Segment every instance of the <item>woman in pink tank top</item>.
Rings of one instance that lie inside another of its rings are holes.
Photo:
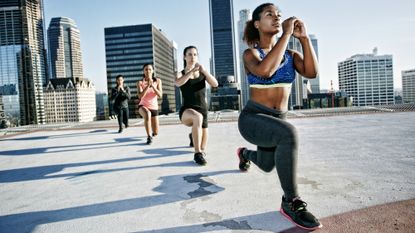
[[[138,107],[139,113],[142,117],[144,119],[144,123],[147,135],[147,144],[151,144],[154,136],[158,134],[159,123],[158,118],[158,103],[157,99],[162,96],[162,83],[160,79],[154,77],[154,68],[152,64],[145,64],[143,67],[143,79],[137,82],[138,98],[140,99]],[[152,135],[150,135],[150,127],[152,131]]]

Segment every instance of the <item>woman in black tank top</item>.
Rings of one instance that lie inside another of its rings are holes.
[[[179,112],[179,116],[182,123],[187,126],[192,128],[192,132],[189,136],[191,141],[191,146],[194,146],[195,151],[194,160],[198,165],[206,165],[205,153],[208,137],[208,126],[207,117],[208,109],[206,101],[206,82],[213,87],[217,87],[219,82],[201,65],[198,62],[198,52],[196,46],[189,46],[184,49],[183,55],[184,57],[184,70],[178,72],[175,83],[176,86],[180,87],[183,99],[183,104]]]

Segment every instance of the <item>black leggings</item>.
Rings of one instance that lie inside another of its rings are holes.
[[[290,200],[298,195],[296,179],[296,170],[298,147],[298,140],[296,131],[293,125],[285,121],[286,112],[277,111],[249,100],[247,104],[239,116],[238,123],[239,130],[242,136],[249,142],[257,146],[257,151],[245,150],[243,156],[257,165],[262,170],[266,172],[271,172],[275,166],[286,199]]]
[[[129,110],[128,108],[123,108],[125,107],[116,109],[117,116],[118,120],[119,128],[122,129],[122,123],[124,123],[124,125],[128,127]]]

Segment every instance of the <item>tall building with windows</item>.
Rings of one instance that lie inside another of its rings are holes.
[[[410,70],[402,71],[402,97],[403,103],[415,103],[415,69]]]
[[[305,78],[296,72],[296,78],[292,85],[291,93],[289,101],[289,108],[303,108],[307,98],[307,95],[309,92],[314,93],[320,93],[320,80],[319,76],[313,79],[309,79]],[[297,51],[303,54],[302,46],[299,40],[293,37],[291,37],[288,44],[287,48],[293,50]],[[318,46],[317,39],[314,34],[310,34],[309,37],[315,52],[318,60]]]
[[[0,0],[0,93],[3,97],[3,102],[5,106],[5,115],[16,120],[21,124],[40,124],[45,122],[43,95],[43,86],[47,80],[46,52],[44,42],[44,34],[43,7],[42,0]]]
[[[132,99],[129,103],[129,107],[130,117],[136,117],[138,114],[137,110],[138,92],[136,83],[143,78],[143,65],[149,63],[154,64],[155,76],[162,80],[163,88],[163,95],[159,102],[159,110],[163,113],[167,113],[174,112],[176,108],[175,103],[175,89],[174,85],[175,75],[175,50],[174,45],[163,32],[151,24],[144,24],[142,25],[123,26],[117,27],[105,28],[105,43],[108,93],[111,94],[111,89],[117,84],[115,79],[117,75],[123,75],[125,85],[129,86],[132,95]]]
[[[80,32],[75,23],[72,19],[64,17],[57,17],[51,19],[48,30],[48,39],[49,57],[51,78],[83,78],[83,71],[81,50],[80,43]]]
[[[243,106],[246,104],[249,99],[249,86],[247,81],[245,69],[243,61],[243,55],[244,51],[248,48],[247,44],[243,41],[244,30],[245,28],[246,22],[250,20],[251,18],[250,10],[246,9],[244,9],[239,12],[238,31],[239,53],[239,66],[241,97],[241,101]]]
[[[377,55],[377,49],[375,48],[372,54],[361,54],[355,55],[343,61],[338,63],[339,87],[340,91],[345,91],[349,97],[353,97],[353,106],[385,105],[383,104],[394,104],[393,66],[392,55]]]
[[[211,47],[212,50],[213,74],[217,78],[221,76],[236,76],[236,70],[235,72],[236,63],[235,59],[236,59],[235,49],[236,49],[234,37],[233,18],[233,0],[209,0],[210,15]]]
[[[86,79],[78,78],[55,78],[49,80],[49,82],[45,88],[44,93],[46,121],[48,123],[73,122],[88,122],[96,120],[96,103],[95,88],[93,84]]]
[[[227,108],[233,106],[238,106],[237,109],[241,107],[240,100],[240,90],[237,84],[239,79],[237,76],[236,61],[237,57],[236,52],[236,48],[234,34],[233,11],[233,0],[209,0],[211,40],[212,61],[212,74],[218,79],[219,87],[213,90],[210,96],[211,106],[219,106],[219,109],[211,108],[211,110],[220,110],[223,108]],[[233,86],[229,88],[228,81],[225,82],[220,82],[220,80],[232,80],[231,82]],[[229,103],[229,99],[236,102]],[[233,97],[229,98],[230,94]]]
[[[5,118],[4,109],[4,108],[2,100],[2,96],[0,94],[0,125],[1,123]]]

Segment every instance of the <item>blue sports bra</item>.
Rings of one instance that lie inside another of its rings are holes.
[[[263,78],[250,73],[247,74],[247,79],[250,87],[260,88],[279,87],[291,87],[292,82],[295,80],[296,73],[294,68],[293,57],[287,49],[284,54],[283,62],[280,65],[276,71],[271,77],[267,78]],[[264,59],[266,55],[264,51],[261,48],[257,47],[256,48],[260,54],[260,59]]]

